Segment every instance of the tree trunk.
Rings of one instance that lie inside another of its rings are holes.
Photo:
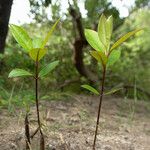
[[[94,82],[98,80],[98,77],[89,70],[88,69],[85,65],[83,61],[83,48],[89,44],[87,42],[84,35],[84,31],[82,23],[82,17],[80,12],[76,12],[78,11],[72,7],[70,3],[69,6],[70,6],[69,8],[69,12],[72,17],[74,24],[75,27],[79,35],[78,39],[76,36],[73,46],[74,44],[74,63],[76,68],[80,75],[85,77],[86,78],[91,82]]]
[[[3,55],[5,46],[5,42],[7,35],[8,29],[8,25],[10,16],[11,8],[13,0],[0,0],[0,53],[2,53]]]

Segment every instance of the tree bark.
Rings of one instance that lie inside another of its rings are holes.
[[[0,0],[0,53],[2,53],[3,55],[5,46],[5,42],[7,35],[8,29],[8,25],[10,16],[11,8],[13,0]]]
[[[89,44],[87,42],[84,35],[84,31],[82,23],[82,17],[80,12],[76,12],[78,11],[72,7],[70,3],[69,5],[69,12],[72,17],[74,24],[75,27],[79,35],[79,37],[76,37],[73,46],[74,44],[74,64],[76,68],[80,75],[85,77],[86,78],[91,82],[94,82],[98,80],[98,77],[93,73],[89,70],[88,69],[85,65],[83,61],[83,48]]]

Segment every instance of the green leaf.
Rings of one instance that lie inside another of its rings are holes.
[[[100,40],[103,44],[105,47],[105,52],[107,49],[107,45],[106,34],[107,36],[106,29],[106,20],[107,22],[105,15],[102,14],[99,21],[98,28],[98,36]]]
[[[7,77],[11,78],[16,77],[27,76],[31,76],[33,75],[29,72],[25,70],[21,69],[13,69],[9,74],[9,76]]]
[[[113,29],[113,17],[111,16],[107,19],[106,24],[106,41],[109,49],[110,43],[110,41]]]
[[[98,35],[100,40],[103,44],[105,47],[105,51],[109,49],[111,36],[112,35],[113,25],[113,18],[112,16],[108,17],[108,18],[107,20],[104,14],[102,14],[99,21],[98,28]]]
[[[59,18],[52,27],[46,36],[41,46],[41,48],[44,48],[46,44],[51,36],[58,23],[60,20],[60,18]]]
[[[103,94],[105,95],[109,95],[114,93],[120,90],[122,90],[122,88],[117,88],[119,89],[113,89],[110,91]]]
[[[59,63],[59,61],[55,61],[53,62],[52,62],[43,68],[39,73],[39,77],[44,77],[45,76],[50,72],[55,69],[56,65],[57,67]]]
[[[99,93],[96,89],[89,85],[85,85],[87,84],[81,86],[81,87],[86,89],[95,94],[99,95]]]
[[[121,51],[119,50],[115,50],[111,52],[108,58],[108,62],[107,65],[110,66],[114,64],[117,60],[119,60],[121,53]]]
[[[102,65],[106,65],[107,61],[107,57],[103,52],[97,51],[91,51],[90,53],[97,61],[102,63]]]
[[[123,36],[116,42],[114,43],[110,50],[111,51],[116,48],[125,41],[136,33],[140,31],[142,29],[139,29],[129,32]]]
[[[32,48],[29,52],[29,56],[35,61],[38,61],[43,58],[47,51],[47,49],[45,48],[43,49],[37,48],[33,49]],[[38,58],[37,59],[37,57],[38,57]]]
[[[99,39],[98,34],[96,31],[88,29],[85,29],[84,31],[86,39],[93,49],[94,47],[94,50],[99,51],[104,51],[104,47],[102,43],[101,43]]]
[[[10,30],[12,34],[15,39],[19,44],[21,46],[27,51],[30,51],[28,50],[32,49],[32,40],[29,36],[27,32],[21,27],[16,25],[10,25],[9,28],[10,26]]]

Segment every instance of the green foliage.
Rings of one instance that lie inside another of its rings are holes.
[[[87,29],[85,29],[85,36],[90,45],[96,50],[99,51],[103,51],[104,47],[100,40],[99,39],[97,32],[93,30]]]
[[[102,62],[101,63],[104,67],[107,63],[107,59],[108,60],[106,55],[102,52],[98,51],[91,51],[90,53],[98,62]]]
[[[96,39],[93,38],[95,37],[91,34],[87,34],[84,36],[86,37],[88,42],[93,46],[91,47],[96,47],[96,51],[92,51],[91,54],[97,61],[101,63],[102,67],[102,81],[100,94],[96,89],[88,85],[83,85],[82,87],[100,96],[100,98],[98,110],[97,122],[95,132],[94,140],[93,145],[93,149],[95,149],[97,133],[99,124],[99,120],[101,109],[103,97],[103,95],[111,94],[119,90],[117,89],[109,91],[111,92],[104,93],[104,87],[106,75],[107,68],[108,64],[111,65],[118,60],[120,56],[120,52],[119,52],[115,50],[114,49],[131,36],[140,30],[136,30],[128,33],[117,41],[114,45],[110,48],[111,37],[113,28],[113,19],[111,15],[108,19],[102,14],[99,21],[98,28],[98,33],[97,33],[99,38],[98,38],[95,36]],[[99,43],[94,41],[100,41],[102,44],[104,48],[102,51],[97,51],[98,44]],[[94,31],[95,35],[97,34]],[[89,32],[91,33],[91,31]],[[104,54],[103,52],[104,50]]]
[[[27,32],[22,27],[15,25],[10,25],[10,29],[12,33],[12,34],[16,40],[19,44],[20,45],[28,52],[29,52],[29,56],[35,61],[38,61],[43,58],[46,53],[47,49],[45,48],[46,44],[48,41],[53,32],[57,25],[60,20],[59,18],[54,25],[52,27],[44,39],[43,41],[41,38],[36,38],[32,40],[29,36]]]
[[[111,48],[109,48],[110,46],[110,42],[113,26],[113,20],[112,16],[108,17],[108,20],[102,13],[102,17],[101,15],[98,26],[98,34],[94,31],[87,29],[89,30],[85,30],[85,36],[90,45],[96,50],[99,52],[94,51],[90,53],[99,63],[100,61],[103,67],[107,66],[107,64],[108,62],[110,66],[111,65],[116,62],[119,58],[121,53],[115,50],[116,51],[112,51],[119,46],[119,45],[125,41],[130,37],[139,31],[141,30],[135,30],[128,33],[121,38],[116,42],[115,42]],[[100,52],[100,51],[100,50],[105,52],[106,53]],[[104,49],[101,48],[103,47]],[[102,45],[104,46],[101,46]],[[108,60],[110,61],[107,61]]]
[[[23,28],[16,25],[10,25],[10,29],[12,33],[12,34],[16,40],[23,48],[29,52],[29,56],[35,61],[38,61],[44,57],[47,51],[47,48],[46,50],[45,46],[53,32],[60,19],[58,19],[46,36],[44,40],[43,40],[40,38],[36,38],[32,40],[31,39],[28,34]],[[30,74],[26,71],[25,71],[16,69],[12,71],[9,75],[9,77],[23,76],[28,75]]]
[[[67,79],[72,80],[76,79],[79,75],[75,68],[73,63],[72,62],[72,51],[70,50],[70,46],[68,45],[69,41],[73,39],[72,33],[67,31],[70,31],[72,25],[70,21],[64,21],[62,25],[65,26],[61,29],[62,31],[61,33],[59,29],[60,25],[57,30],[55,30],[53,35],[49,41],[46,45],[47,50],[46,54],[43,59],[40,60],[40,64],[39,69],[40,70],[47,64],[56,60],[60,60],[61,61],[61,65],[59,65],[59,72],[58,69],[57,69],[46,76],[43,78],[45,79],[40,81],[42,86],[47,87],[49,87],[50,84],[53,85],[52,88],[56,86],[57,85],[63,84]],[[17,82],[21,80],[17,78],[16,79],[12,79],[13,82],[11,84],[7,77],[8,76],[8,72],[13,68],[22,68],[31,72],[33,72],[35,64],[33,60],[28,57],[28,53],[24,53],[23,51],[20,51],[20,48],[13,37],[12,34],[9,34],[7,43],[6,48],[6,52],[3,59],[5,66],[5,67],[3,71],[2,81],[3,79],[2,84],[6,85],[6,88],[12,86],[14,82]],[[24,25],[24,27],[32,37],[34,45],[32,46],[38,48],[39,46],[38,47],[39,42],[43,41],[45,39],[41,39],[41,37],[46,37],[45,33],[49,33],[49,27],[54,25],[51,21],[50,23],[43,23],[41,27],[37,24],[29,24]],[[69,90],[69,91],[80,92],[80,90],[78,87],[80,83],[77,83],[78,85],[71,84],[63,89],[66,91]],[[26,86],[30,89],[32,86],[31,77],[29,80],[26,78],[22,78],[21,81],[24,81]],[[41,87],[41,91],[46,92],[48,88],[42,88]],[[0,82],[1,84],[1,79]]]
[[[44,48],[46,44],[51,36],[58,23],[60,20],[59,18],[54,25],[53,25],[51,29],[48,33],[43,41],[43,42],[40,48]]]
[[[111,71],[109,72],[114,72],[116,78],[113,78],[115,76],[109,75],[114,79],[107,84],[110,85],[114,85],[122,83],[122,85],[132,85],[130,86],[134,87],[135,74],[136,75],[137,81],[137,87],[143,89],[143,91],[150,91],[150,83],[149,79],[150,73],[150,65],[149,61],[150,55],[150,40],[149,35],[150,37],[150,31],[149,27],[150,25],[150,21],[148,18],[150,14],[150,11],[147,9],[143,9],[141,10],[137,10],[132,13],[125,21],[123,25],[115,31],[115,35],[119,37],[121,33],[126,32],[124,31],[128,32],[136,28],[142,28],[145,30],[138,32],[134,37],[136,38],[131,38],[120,47],[116,50],[120,51],[121,49],[121,56],[120,60],[116,64],[111,67]],[[138,99],[143,100],[149,100],[149,98],[145,93],[138,90],[137,91],[137,95]],[[133,98],[134,98],[133,92],[134,93],[133,89],[128,89],[127,92],[128,97]]]
[[[147,6],[149,6],[149,0],[135,0],[135,3],[137,8],[141,8]]]
[[[96,89],[89,85],[85,85],[87,84],[83,85],[80,87],[84,88],[97,95],[99,95],[99,93]]]
[[[32,49],[29,51],[29,55],[34,61],[38,61],[42,59],[45,55],[47,51],[47,49],[45,48],[41,49],[43,48],[34,48],[36,49]]]
[[[140,30],[135,30],[131,32],[128,33],[121,38],[110,48],[111,37],[113,26],[113,19],[111,15],[108,19],[102,14],[99,21],[98,28],[98,35],[99,39],[98,40],[96,36],[96,40],[92,37],[94,36],[90,34],[86,34],[85,36],[90,45],[92,42],[92,47],[96,47],[97,49],[98,45],[97,47],[98,41],[97,43],[94,41],[99,40],[103,44],[104,49],[101,51],[92,51],[91,54],[96,60],[102,64],[102,81],[100,94],[96,89],[88,85],[82,85],[82,87],[100,96],[100,98],[98,110],[97,120],[94,139],[93,145],[93,149],[95,149],[96,142],[98,130],[100,114],[102,105],[103,95],[106,95],[111,94],[119,90],[120,89],[116,89],[109,91],[111,92],[104,93],[104,86],[106,77],[106,73],[108,64],[111,65],[118,60],[120,56],[120,52],[116,51],[115,48],[121,44],[123,42]],[[104,54],[103,52],[104,50]]]
[[[102,14],[99,21],[98,28],[98,35],[100,40],[104,46],[106,48],[103,50],[107,51],[108,47],[109,49],[110,40],[112,32],[113,26],[113,19],[111,15],[107,20],[106,17]]]
[[[106,30],[107,28],[106,33],[106,41],[108,41],[108,43],[111,39],[111,37],[113,29],[113,19],[112,15],[109,17],[108,18],[106,21]]]
[[[110,50],[111,51],[116,48],[120,45],[125,41],[136,33],[140,31],[142,29],[139,29],[132,31],[128,33],[123,36],[118,40],[114,43]]]
[[[112,15],[114,18],[114,22],[115,22],[114,26],[115,28],[121,25],[122,24],[124,19],[122,18],[120,18],[119,13],[119,12],[116,7],[115,8],[112,4],[112,1],[108,0],[85,0],[85,8],[87,11],[88,20],[89,22],[95,24],[93,23],[98,23],[98,22],[97,18],[99,18],[99,14],[103,12],[106,16],[108,16]]]
[[[109,56],[107,64],[107,79],[105,83],[107,87],[113,87],[117,85],[133,85],[134,78],[134,74],[138,76],[137,87],[140,87],[148,92],[150,90],[149,85],[150,68],[149,63],[150,54],[149,51],[150,44],[149,39],[150,32],[149,31],[149,9],[135,10],[126,18],[119,18],[119,12],[111,10],[112,5],[107,6],[108,2],[106,1],[96,1],[86,0],[85,5],[87,12],[87,17],[82,19],[83,26],[88,28],[92,27],[94,30],[97,25],[99,20],[99,15],[103,10],[106,17],[113,16],[114,27],[114,31],[111,40],[111,45],[116,41],[116,37],[120,37],[126,33],[131,31],[137,28],[146,27],[146,29],[144,28],[144,32],[140,32],[135,35],[136,39],[131,37],[128,41],[123,43],[121,47],[116,48]],[[41,64],[41,67],[50,62],[56,60],[61,60],[61,65],[59,65],[59,72],[57,70],[47,76],[44,81],[41,79],[43,86],[48,86],[48,82],[54,85],[60,85],[64,83],[68,78],[72,80],[76,79],[79,75],[75,68],[71,58],[73,54],[69,43],[74,40],[75,32],[72,27],[72,22],[71,22],[67,12],[65,15],[67,15],[63,22],[62,26],[63,27],[59,26],[59,30],[55,30],[55,34],[47,44],[46,48],[48,49],[47,54],[44,58],[40,60]],[[6,52],[3,60],[5,65],[0,81],[1,85],[6,85],[8,89],[12,85],[9,80],[4,77],[11,68],[23,68],[26,70],[34,70],[34,61],[30,60],[27,54],[23,53],[22,51],[18,51],[20,47],[16,43],[14,39],[11,34],[7,37]],[[40,37],[45,37],[45,33],[49,33],[49,27],[53,25],[53,22],[49,19],[42,19],[39,25],[37,22],[23,25],[26,30],[32,36],[34,40]],[[103,78],[101,73],[102,69],[99,63],[97,66],[95,61],[89,54],[89,50],[96,50],[95,48],[86,47],[84,50],[84,62],[94,74],[99,70],[98,74],[99,78]],[[77,93],[81,91],[77,87],[80,83],[85,82],[86,78],[79,78],[81,79],[76,87],[74,87],[74,82],[63,89],[67,90],[72,90]],[[115,64],[109,65],[109,61],[112,55],[116,51],[121,52],[120,60],[117,60]],[[31,87],[31,82],[29,83],[27,79],[23,77],[22,81],[25,81],[27,86]],[[138,99],[145,99],[142,93],[138,91]],[[124,91],[117,93],[124,97]],[[133,90],[129,89],[131,99]],[[42,4],[39,4],[40,9]],[[123,26],[121,24],[124,22]],[[138,82],[141,80],[143,82]],[[57,13],[59,13],[56,9]],[[39,46],[35,47],[38,48]]]
[[[108,64],[106,65],[111,66],[118,60],[119,60],[121,53],[121,51],[120,50],[116,50],[111,52],[109,57],[108,60]]]
[[[42,69],[39,73],[39,77],[43,78],[45,76],[50,72],[55,69],[56,65],[57,67],[59,63],[59,61],[56,61],[52,62],[44,67]]]
[[[53,26],[51,30],[50,30],[46,36],[46,37],[43,41],[41,38],[37,38],[37,37],[32,40],[31,39],[26,31],[21,27],[14,25],[10,25],[11,30],[12,34],[16,40],[19,44],[20,45],[29,53],[30,58],[37,62],[44,57],[47,51],[47,48],[46,50],[45,46],[49,39],[56,26],[59,21],[58,19],[57,21]],[[21,69],[13,69],[10,73],[8,77],[11,78],[17,77],[32,76],[36,76],[25,70]],[[46,66],[48,67],[43,68],[40,73],[40,77],[42,77],[44,76],[54,69],[58,63],[58,61],[56,61],[48,65]],[[26,61],[32,64],[28,58],[25,58],[25,63]],[[24,106],[28,106],[28,102],[23,101],[25,102],[22,103],[26,105]],[[21,53],[20,53],[22,56],[26,57],[26,55],[24,55]],[[17,54],[16,52],[15,57],[17,57],[18,58],[16,54]],[[30,46],[28,45],[30,42]],[[18,61],[20,61],[19,59]],[[19,57],[20,59],[20,56]]]
[[[111,41],[111,37],[113,28],[113,20],[112,16],[111,16],[107,18],[102,14],[99,21],[98,28],[98,32],[87,29],[85,31],[85,36],[90,45],[97,51],[91,51],[90,54],[99,62],[100,62],[103,68],[103,72],[104,73],[105,73],[106,69],[108,66],[112,66],[117,60],[119,60],[121,53],[121,51],[120,50],[116,50],[116,48],[130,37],[132,36],[139,31],[140,31],[140,29],[129,32],[122,37],[116,42],[112,45],[112,48],[110,45]],[[83,87],[95,93],[95,89],[87,85],[83,86]],[[107,93],[110,94],[114,92],[119,91],[115,89]],[[100,49],[103,47],[105,49]],[[103,78],[104,76],[104,74],[103,74]]]
[[[32,50],[33,45],[32,47],[32,40],[27,33],[23,28],[16,25],[10,25],[10,28],[11,32],[16,40],[19,44],[21,46],[28,52],[31,48]]]
[[[20,27],[15,25],[11,25],[10,28],[12,29],[13,35],[19,44],[24,48],[28,50],[29,54],[30,57],[35,61],[35,65],[34,69],[35,69],[34,79],[36,84],[35,85],[35,92],[36,110],[37,110],[36,113],[38,121],[38,127],[40,131],[40,149],[43,150],[45,149],[45,142],[41,127],[41,121],[39,117],[40,115],[39,109],[38,89],[39,71],[39,62],[45,55],[47,50],[45,47],[47,42],[59,21],[58,19],[57,22],[53,25],[51,29],[46,36],[44,40],[38,39],[36,37],[36,39],[32,41],[30,37],[29,37],[27,33],[24,29]],[[20,69],[15,69],[10,72],[9,77],[13,77],[30,76],[33,75],[24,70]],[[58,62],[56,64],[56,62],[52,64],[47,66],[47,67],[42,70],[41,69],[40,76],[42,77],[47,74],[47,73],[53,69],[54,69]],[[26,123],[28,119],[26,115],[25,122],[25,133],[27,139],[26,139],[30,144],[30,139],[29,124]],[[30,109],[28,103],[25,102],[23,103],[26,108],[26,113],[29,113]],[[26,47],[28,46],[28,43],[31,44],[30,47]],[[11,100],[9,100],[9,107],[11,103]],[[26,144],[26,147],[28,147],[28,144]],[[28,130],[27,128],[26,126],[28,126]],[[28,42],[30,41],[30,43]],[[34,46],[36,47],[33,47]],[[12,95],[11,96],[12,98]]]
[[[116,88],[118,89],[113,89],[109,91],[104,93],[104,95],[109,95],[114,93],[118,91],[124,89],[122,88]]]
[[[10,25],[10,28],[13,35],[16,40],[23,48],[29,52],[29,56],[35,61],[38,61],[43,58],[47,51],[47,50],[48,49],[44,48],[49,39],[57,25],[60,20],[61,19],[58,19],[46,36],[44,40],[40,39],[41,38],[36,38],[32,40],[31,39],[26,31],[21,27],[14,25]]]
[[[0,108],[8,108],[8,111],[13,111],[15,114],[15,110],[16,112],[17,108],[21,108],[24,109],[26,104],[26,106],[33,105],[34,103],[34,96],[31,92],[31,89],[27,88],[22,89],[23,85],[24,86],[23,82],[20,82],[20,84],[17,84],[17,85],[13,83],[14,84],[10,90],[8,88],[6,89],[7,88],[2,88],[1,86],[0,91],[0,96],[1,94],[0,101]],[[16,113],[18,113],[17,111]]]
[[[16,77],[29,76],[33,76],[31,73],[25,70],[21,69],[13,69],[9,74],[9,76],[7,77],[11,78]]]

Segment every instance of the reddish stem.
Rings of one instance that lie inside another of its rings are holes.
[[[38,78],[39,80],[38,76],[38,72],[39,66],[38,58],[39,52],[37,55],[37,59],[35,65],[35,89],[36,103],[37,115],[38,123],[40,134],[41,135],[40,138],[40,150],[45,150],[45,146],[44,137],[41,127],[40,115],[39,111],[39,107],[38,94]]]
[[[100,98],[98,111],[97,118],[96,126],[94,139],[93,146],[93,150],[95,150],[96,141],[97,139],[97,135],[99,123],[99,121],[101,109],[103,97],[104,89],[105,78],[106,72],[106,66],[103,66],[103,74],[101,87],[100,94]]]

